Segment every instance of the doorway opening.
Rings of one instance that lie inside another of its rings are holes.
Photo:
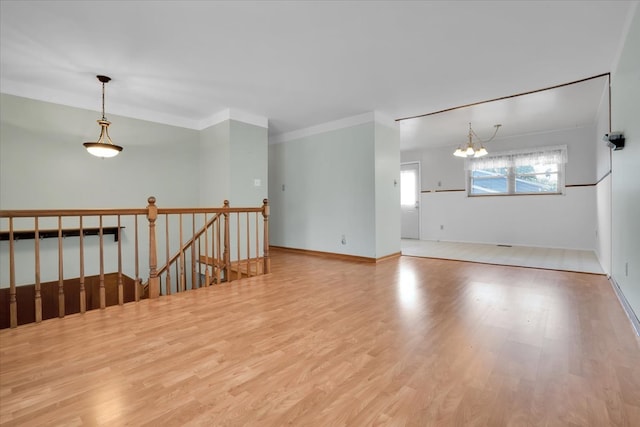
[[[401,238],[414,239],[420,239],[420,162],[408,162],[401,164],[400,186],[401,188]]]

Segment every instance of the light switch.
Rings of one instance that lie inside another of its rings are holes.
[[[260,187],[261,185],[261,179],[254,179],[254,186],[256,187]]]

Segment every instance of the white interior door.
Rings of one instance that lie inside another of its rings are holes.
[[[419,204],[420,186],[420,164],[416,162],[411,163],[405,163],[401,164],[401,177],[400,181],[401,187],[401,238],[420,239],[420,208]]]

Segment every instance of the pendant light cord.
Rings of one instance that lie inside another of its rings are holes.
[[[471,123],[469,123],[470,133],[470,141],[471,139],[471,134],[473,134],[477,140],[481,143],[485,144],[492,141],[496,136],[500,127],[503,125],[499,124],[494,125],[495,129],[494,134],[487,140],[483,140],[480,138],[478,136],[472,129],[471,127]]]
[[[105,84],[106,83],[102,82],[102,120],[106,120],[105,113]]]

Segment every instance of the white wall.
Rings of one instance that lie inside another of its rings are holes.
[[[597,114],[594,139],[595,143],[595,149],[596,163],[595,170],[596,182],[611,172],[611,150],[603,139],[604,135],[610,133],[609,124],[610,117],[609,110],[609,89],[603,93],[603,97],[599,106]]]
[[[592,184],[596,182],[595,164],[596,160],[595,148],[596,142],[594,136],[596,130],[594,126],[585,127],[507,138],[500,138],[493,141],[488,147],[490,153],[515,149],[545,146],[567,145],[569,162],[566,168],[566,184],[571,185]],[[464,160],[453,156],[453,147],[438,147],[436,148],[429,148],[422,151],[409,151],[401,153],[401,162],[420,161],[422,181],[421,186],[422,191],[465,189],[465,181]]]
[[[421,239],[447,241],[514,245],[593,250],[594,243],[596,210],[595,206],[594,187],[579,187],[566,190],[566,195],[490,197],[467,197],[465,192],[437,192],[423,193],[421,199]]]
[[[568,187],[564,195],[537,195],[497,197],[466,197],[465,180],[464,161],[453,156],[451,146],[401,153],[402,162],[421,161],[422,191],[421,202],[421,240],[457,241],[594,250],[597,224],[596,215],[595,162],[595,126],[494,140],[488,148],[492,152],[520,148],[543,146],[567,145],[569,162],[566,166],[566,185],[591,185],[586,187]]]
[[[611,175],[607,175],[596,185],[596,210],[597,225],[596,246],[595,251],[600,264],[607,275],[611,275],[612,249],[612,230],[611,187]]]
[[[611,90],[612,131],[624,131],[626,139],[625,149],[612,152],[612,277],[619,286],[635,313],[636,317],[640,316],[640,118],[640,33],[640,8],[636,7],[635,12],[617,68],[612,75]]]
[[[609,109],[609,92],[607,89],[603,95],[598,111],[596,130],[594,137],[596,148],[596,195],[597,223],[596,227],[595,252],[604,271],[607,275],[611,274],[611,170],[611,151],[602,139],[605,134],[609,133],[609,122],[610,118]]]

